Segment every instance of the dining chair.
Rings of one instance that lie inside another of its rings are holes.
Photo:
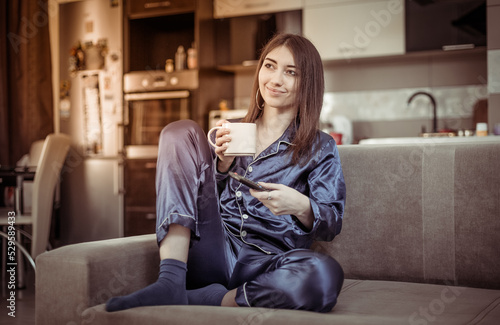
[[[23,226],[32,225],[31,238],[31,246],[29,252],[27,248],[23,247],[20,238],[12,242],[21,250],[35,270],[35,261],[37,256],[45,251],[49,243],[49,238],[53,207],[54,195],[58,181],[59,181],[63,165],[70,147],[70,139],[67,135],[61,134],[49,134],[44,140],[33,181],[32,208],[31,214],[23,215],[16,215],[15,221],[16,233]],[[0,227],[12,225],[9,221],[8,215],[9,211],[3,208],[0,217]],[[0,236],[9,239],[8,234],[0,230]]]
[[[30,147],[30,149],[28,157],[27,167],[29,168],[33,168],[37,166],[38,166],[42,152],[45,141],[45,139],[41,139],[43,140],[38,140],[32,143]]]
[[[30,171],[35,171],[39,163],[45,139],[35,141],[31,144],[29,153],[26,155],[26,159],[21,159],[21,165],[18,161],[18,166],[25,168]],[[22,205],[22,212],[27,214],[31,214],[32,205],[33,180],[24,180],[22,184],[22,198],[19,199]],[[21,193],[16,193],[16,195],[21,195]]]

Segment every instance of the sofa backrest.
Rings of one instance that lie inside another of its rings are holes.
[[[330,243],[321,242],[315,243],[315,249],[326,252],[338,260],[343,267],[347,279],[371,279],[450,284],[500,289],[500,142],[442,144],[432,143],[404,145],[364,145],[338,146],[347,188],[347,198],[342,232]]]

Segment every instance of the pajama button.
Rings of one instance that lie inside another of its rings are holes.
[[[248,219],[248,215],[247,214],[243,214],[242,217],[244,219]]]
[[[242,192],[241,191],[237,191],[236,194],[236,195],[239,199],[242,195]]]
[[[248,234],[247,233],[246,231],[242,231],[241,234],[242,237],[244,237]]]
[[[250,174],[253,170],[253,167],[251,166],[250,167],[249,166],[247,170]]]

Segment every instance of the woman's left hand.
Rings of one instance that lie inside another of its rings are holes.
[[[293,215],[298,218],[301,223],[308,229],[311,229],[313,224],[314,218],[311,207],[309,198],[303,194],[292,188],[282,184],[269,183],[259,182],[259,184],[269,190],[267,191],[259,191],[250,189],[250,194],[260,201],[275,215]]]

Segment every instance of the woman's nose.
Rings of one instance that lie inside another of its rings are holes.
[[[283,76],[281,72],[279,71],[278,71],[274,73],[272,78],[271,81],[274,85],[282,85],[283,81]]]

